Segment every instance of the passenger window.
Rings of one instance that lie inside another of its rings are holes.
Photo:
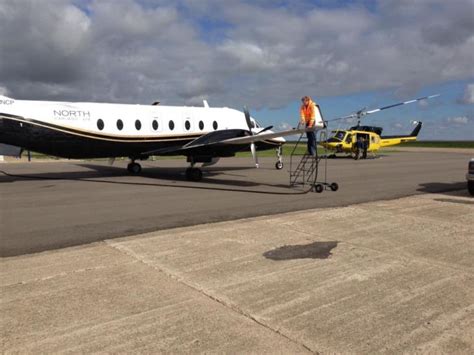
[[[102,119],[98,119],[97,124],[97,126],[99,130],[103,130],[104,128],[104,121]]]
[[[217,121],[214,121],[213,124],[213,129],[216,130],[218,129],[218,125]]]
[[[137,130],[140,130],[142,125],[141,126],[141,122],[138,120],[135,121],[135,126]]]
[[[170,130],[174,130],[175,125],[174,122],[175,121],[170,120],[169,123],[169,128]]]
[[[191,126],[190,122],[188,119],[185,123],[185,128],[186,130],[190,130]]]
[[[158,130],[159,126],[158,122],[157,120],[153,120],[152,125],[153,130],[156,130],[154,131]]]
[[[200,121],[199,124],[199,129],[202,130],[204,129],[204,125],[203,121]]]
[[[120,118],[118,121],[117,119],[117,126],[118,130],[122,130],[124,125],[123,126],[123,122]]]

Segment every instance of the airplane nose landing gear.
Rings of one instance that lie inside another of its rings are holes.
[[[132,162],[128,164],[127,169],[129,172],[136,175],[140,173],[142,169],[140,164],[137,163],[133,161]]]
[[[281,170],[283,168],[282,153],[282,146],[280,145],[276,150],[277,158],[277,162],[275,163],[275,167],[277,170]]]

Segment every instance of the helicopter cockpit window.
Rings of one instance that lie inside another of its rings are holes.
[[[352,135],[350,134],[348,134],[346,139],[346,143],[351,143],[352,141]]]
[[[336,138],[341,141],[343,140],[345,134],[346,133],[342,131],[338,131],[334,136],[334,138]]]

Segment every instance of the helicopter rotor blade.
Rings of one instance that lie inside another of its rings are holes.
[[[329,122],[347,119],[360,119],[365,116],[371,114],[382,111],[388,109],[412,103],[419,101],[431,99],[440,96],[440,94],[434,94],[436,95],[432,95],[406,101],[398,103],[393,104],[379,108],[367,111],[366,112],[366,108],[364,108],[354,113],[347,116],[337,118],[329,120],[325,122]]]

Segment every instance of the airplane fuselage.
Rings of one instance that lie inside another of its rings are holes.
[[[68,158],[89,158],[118,157],[145,158],[143,152],[176,146],[181,146],[211,132],[221,130],[237,130],[248,131],[248,127],[242,112],[228,108],[165,106],[95,103],[35,101],[15,100],[0,96],[0,142],[51,155]],[[249,145],[233,145],[214,150],[208,154],[215,156],[230,156],[241,150],[247,150]],[[277,147],[285,142],[281,137],[256,143],[259,150]],[[255,127],[255,133],[262,129]],[[257,126],[256,122],[252,119],[253,124]]]

